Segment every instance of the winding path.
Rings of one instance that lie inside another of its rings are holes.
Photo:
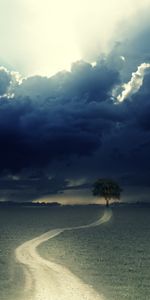
[[[47,240],[51,239],[65,231],[81,229],[93,227],[101,225],[101,224],[109,221],[112,215],[111,210],[107,210],[102,217],[98,220],[88,225],[73,227],[69,228],[55,229],[51,230],[46,233],[41,235],[38,237],[28,241],[19,246],[15,251],[16,259],[19,263],[23,265],[25,273],[25,287],[23,292],[23,296],[21,300],[103,300],[103,297],[96,293],[93,288],[83,282],[65,267],[55,263],[47,260],[43,258],[38,254],[37,247]]]

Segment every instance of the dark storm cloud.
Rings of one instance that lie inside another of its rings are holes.
[[[9,88],[12,76],[11,76],[10,72],[8,72],[5,68],[1,67],[0,68],[0,96],[2,96],[7,93]]]
[[[60,193],[60,191],[62,191],[67,188],[68,183],[69,182],[60,176],[58,177],[48,178],[44,175],[40,178],[30,176],[19,176],[21,177],[9,176],[6,175],[0,178],[0,187],[1,199],[17,201],[31,201],[37,199],[46,195],[54,195]]]
[[[16,96],[28,96],[32,98],[40,99],[41,97],[46,99],[61,100],[61,103],[68,101],[79,100],[79,101],[84,98],[84,101],[103,101],[107,99],[109,93],[115,84],[119,83],[119,73],[114,69],[107,66],[106,62],[100,61],[95,67],[83,61],[80,61],[73,64],[72,67],[71,72],[61,72],[50,78],[43,77],[37,76],[28,78],[24,80],[21,85],[17,88],[15,92]]]
[[[31,200],[41,196],[58,192],[68,188],[68,178],[86,178],[89,185],[98,176],[114,176],[126,185],[147,185],[150,172],[150,161],[149,157],[150,149],[150,118],[149,114],[150,108],[149,100],[150,96],[149,86],[150,82],[150,75],[148,71],[144,78],[143,84],[139,91],[121,103],[116,103],[112,96],[113,89],[120,86],[122,71],[124,64],[116,47],[108,58],[98,61],[96,67],[82,61],[73,64],[71,72],[61,72],[50,78],[38,76],[31,77],[24,79],[21,84],[17,84],[13,90],[14,98],[1,97],[0,102],[0,168],[1,176],[0,183],[1,195],[8,199],[21,198]],[[0,76],[1,95],[6,94],[10,88],[12,79],[6,81],[5,86]]]
[[[115,130],[108,136],[105,136],[101,147],[90,164],[94,164],[94,168],[93,174],[103,176],[103,173],[106,177],[109,174],[118,178],[122,184],[142,187],[150,185],[150,136],[150,92],[149,88],[150,84],[150,71],[148,68],[145,72],[143,83],[139,90],[134,94],[130,95],[130,99],[125,98],[124,102],[119,104],[122,113],[124,109],[124,121],[117,122]],[[139,17],[132,22],[129,22],[129,30],[124,26],[125,30],[120,39],[117,43],[107,59],[107,63],[111,68],[119,70],[122,84],[127,83],[131,78],[132,72],[136,72],[138,66],[144,63],[150,63],[150,43],[149,39],[150,31],[150,24],[148,15],[145,12],[140,14],[140,27],[139,24]],[[120,87],[118,85],[118,92]],[[124,57],[123,60],[120,58]]]
[[[1,165],[1,171],[5,169],[15,172],[27,167],[43,167],[48,165],[52,160],[65,159],[72,155],[83,156],[89,155],[95,151],[101,145],[102,137],[106,132],[110,132],[115,121],[123,118],[118,111],[114,109],[112,101],[108,99],[113,86],[119,82],[119,77],[117,72],[109,69],[104,64],[100,64],[95,67],[83,62],[79,62],[73,65],[71,73],[67,72],[62,72],[51,78],[34,77],[23,80],[22,84],[15,89],[15,98],[11,99],[1,99],[0,108],[0,129],[1,151],[0,161]]]
[[[150,75],[148,71],[144,78],[143,84],[139,91],[135,94],[129,99],[124,100],[124,102],[119,104],[122,108],[126,106],[126,119],[120,124],[116,128],[115,132],[108,137],[106,141],[103,145],[104,147],[100,149],[99,154],[99,159],[102,158],[102,163],[101,165],[102,169],[111,174],[115,173],[120,178],[122,182],[128,185],[135,185],[148,186],[150,183],[149,179],[150,177],[150,101],[149,103],[150,97],[149,85],[150,83]]]
[[[135,107],[136,112],[137,116],[137,123],[140,127],[144,131],[148,133],[150,130],[150,89],[149,91],[150,83],[150,72],[145,75],[142,87],[141,88],[138,93],[139,94],[134,95],[133,99],[136,104]],[[139,105],[141,108],[138,110]]]

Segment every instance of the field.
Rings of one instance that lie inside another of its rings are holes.
[[[39,254],[44,258],[64,266],[84,282],[90,286],[107,300],[149,300],[150,274],[150,222],[149,218],[150,214],[150,207],[130,206],[112,208],[112,217],[108,222],[96,227],[66,231],[42,244],[38,248]],[[22,266],[16,261],[15,254],[15,249],[24,242],[32,239],[46,232],[51,229],[76,226],[91,223],[103,215],[105,209],[92,206],[83,206],[79,207],[59,207],[55,208],[39,207],[29,207],[1,208],[0,215],[0,300],[20,300],[24,299],[24,274]]]

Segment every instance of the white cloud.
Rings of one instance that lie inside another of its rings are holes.
[[[131,95],[136,93],[140,88],[142,86],[145,73],[145,70],[149,68],[150,68],[150,63],[142,63],[139,67],[138,65],[137,71],[132,73],[132,75],[131,80],[127,83],[126,83],[121,87],[123,87],[123,91],[117,96],[117,100],[120,102],[122,102],[127,98],[131,96]]]
[[[20,74],[17,72],[7,70],[5,67],[1,66],[0,69],[0,98],[6,97],[7,98],[13,98],[14,94],[14,89],[19,85],[22,83],[22,79]]]

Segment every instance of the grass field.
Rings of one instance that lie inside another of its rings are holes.
[[[150,280],[150,222],[149,218],[150,214],[150,208],[127,206],[125,207],[112,208],[113,216],[109,222],[104,224],[99,227],[64,232],[57,237],[42,244],[38,250],[41,255],[48,260],[64,265],[83,281],[93,286],[94,289],[104,296],[106,300],[149,300]],[[39,207],[26,208],[22,207],[14,208],[2,208],[0,212],[0,300],[22,300],[22,296],[24,283],[24,275],[21,266],[16,263],[14,252],[17,247],[24,242],[33,238],[53,228],[86,224],[92,222],[103,214],[104,208],[80,206],[82,207],[59,207],[55,208]]]

